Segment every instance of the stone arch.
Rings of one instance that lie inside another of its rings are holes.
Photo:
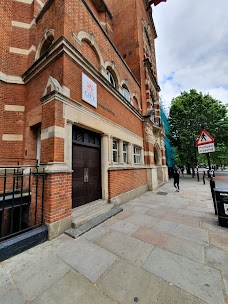
[[[128,83],[128,80],[124,79],[126,80],[122,80],[120,84],[120,87],[122,95],[124,96],[124,89],[128,91],[129,95],[129,99],[128,101],[132,104],[131,92],[130,91]]]
[[[91,35],[84,31],[80,31],[76,37],[79,44],[80,43],[82,46],[83,40],[88,42],[89,44],[94,50],[99,60],[101,67],[104,67],[104,61],[102,55],[102,54],[97,43],[93,34]]]
[[[46,31],[43,38],[42,39],[38,46],[35,56],[35,60],[36,60],[51,46],[54,40],[54,29],[49,29],[51,30],[46,30]]]
[[[154,146],[154,162],[155,166],[161,166],[162,164],[162,155],[161,150],[157,142],[156,142]]]
[[[116,81],[116,90],[117,88],[120,92],[120,78],[118,73],[115,67],[115,63],[112,61],[106,61],[104,64],[104,68],[107,72],[108,69],[112,74],[114,77]]]
[[[132,98],[133,101],[135,100],[137,104],[139,112],[140,111],[142,110],[140,101],[137,95],[137,93],[133,93]],[[133,103],[134,106],[134,102]]]

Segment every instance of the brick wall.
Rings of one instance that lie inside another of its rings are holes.
[[[58,174],[51,174],[47,175],[45,182],[44,215],[45,223],[52,223],[60,220],[71,215],[72,205],[72,177],[71,173],[62,173]]]
[[[110,170],[109,173],[109,198],[112,198],[118,195],[122,194],[126,192],[141,187],[139,186],[147,185],[147,173],[146,169],[132,169],[130,170]]]

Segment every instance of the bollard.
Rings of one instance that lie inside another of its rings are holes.
[[[203,182],[205,186],[205,170],[203,173]]]
[[[210,182],[211,193],[212,195],[214,205],[215,215],[217,215],[217,209],[215,199],[215,195],[214,190],[215,186],[215,182],[213,178],[214,177],[211,177]]]

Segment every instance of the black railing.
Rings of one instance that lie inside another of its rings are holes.
[[[40,172],[38,167],[19,167],[21,166],[13,167],[7,166],[9,167],[0,167],[0,241],[1,241],[39,226],[44,223],[44,187],[45,175],[44,170]]]

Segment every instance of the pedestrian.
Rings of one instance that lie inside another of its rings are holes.
[[[173,174],[174,182],[174,187],[176,188],[176,192],[179,192],[179,174],[177,170],[175,169]]]
[[[211,178],[214,177],[215,177],[214,170],[212,167],[209,172]]]

